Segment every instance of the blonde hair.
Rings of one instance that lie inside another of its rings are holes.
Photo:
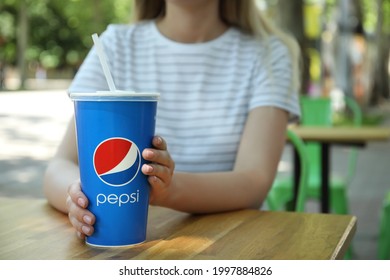
[[[234,26],[240,29],[244,32],[260,38],[264,38],[266,39],[270,36],[276,36],[288,47],[292,63],[292,88],[299,91],[300,83],[300,49],[295,39],[271,24],[259,9],[255,3],[255,0],[219,0],[220,4],[220,14],[221,20],[230,26]],[[135,0],[133,10],[134,21],[156,19],[165,16],[165,0]]]

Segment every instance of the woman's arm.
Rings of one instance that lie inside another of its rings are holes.
[[[43,185],[44,193],[51,205],[62,212],[67,213],[68,211],[66,204],[66,200],[68,195],[68,187],[74,182],[79,179],[79,172],[77,154],[74,119],[72,118],[69,123],[65,134],[54,157],[49,163],[48,167],[44,176],[44,181]]]
[[[247,208],[258,208],[264,200],[272,184],[284,145],[288,114],[283,110],[271,107],[260,107],[253,110],[249,116],[242,137],[235,164],[234,170],[230,172],[193,174],[187,173],[174,173],[174,162],[169,155],[165,141],[160,137],[155,137],[153,141],[154,149],[146,149],[142,152],[144,158],[153,162],[153,164],[146,164],[142,167],[142,171],[149,176],[149,181],[151,185],[151,204],[158,205],[192,213],[208,213]],[[69,214],[70,221],[77,231],[79,237],[82,238],[93,233],[94,215],[86,209],[88,202],[80,187],[74,124],[72,120],[55,157],[50,163],[45,176],[44,185],[44,190],[50,204],[61,211]]]
[[[82,239],[87,235],[91,235],[94,231],[95,216],[87,209],[88,203],[88,199],[81,190],[76,141],[74,117],[69,124],[63,139],[54,157],[50,162],[45,174],[43,187],[45,195],[52,206],[62,212],[68,214],[70,222],[77,231],[77,235]]]
[[[288,120],[288,112],[272,107],[258,107],[250,112],[242,137],[233,171],[217,173],[175,173],[171,178],[169,173],[173,171],[172,162],[166,155],[163,147],[162,151],[155,151],[151,154],[144,153],[145,158],[156,162],[161,165],[151,165],[150,171],[147,167],[143,168],[144,173],[151,175],[149,179],[152,186],[151,204],[153,204],[193,213],[204,213],[224,211],[247,208],[258,208],[264,200],[273,182],[285,142],[285,133]]]

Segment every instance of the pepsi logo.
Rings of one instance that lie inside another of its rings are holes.
[[[115,187],[123,186],[131,182],[137,175],[139,171],[141,162],[140,157],[140,151],[135,143],[125,138],[111,138],[103,141],[96,147],[93,157],[93,163],[96,174],[102,181],[108,185]]]

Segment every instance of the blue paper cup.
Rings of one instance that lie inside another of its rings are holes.
[[[144,162],[141,154],[144,149],[152,146],[152,139],[154,135],[157,104],[159,93],[145,93],[123,92],[74,93],[69,95],[74,103],[77,141],[81,186],[83,191],[89,200],[89,209],[96,217],[94,234],[86,239],[87,244],[100,247],[115,247],[135,245],[144,242],[146,238],[146,234],[149,198],[149,184],[145,175],[141,171],[141,167]]]

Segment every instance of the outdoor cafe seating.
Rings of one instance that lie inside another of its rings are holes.
[[[357,151],[355,147],[349,148],[347,174],[343,176],[331,174],[330,183],[331,208],[336,214],[348,214],[348,203],[347,186],[353,178],[356,166],[357,156]],[[302,111],[302,116],[301,125],[306,126],[319,126],[328,127],[332,126],[332,106],[330,98],[314,98],[303,96],[300,98]],[[306,146],[309,168],[307,182],[307,191],[305,199],[319,199],[320,195],[321,175],[322,161],[320,149],[320,145],[315,142],[308,142]],[[282,205],[288,203],[291,199],[290,192],[294,181],[292,177],[280,179],[276,178],[272,196],[277,196],[279,201],[283,201]],[[345,100],[347,108],[351,110],[353,114],[353,122],[352,126],[356,127],[360,127],[362,122],[362,113],[357,103],[353,99],[346,97]]]

